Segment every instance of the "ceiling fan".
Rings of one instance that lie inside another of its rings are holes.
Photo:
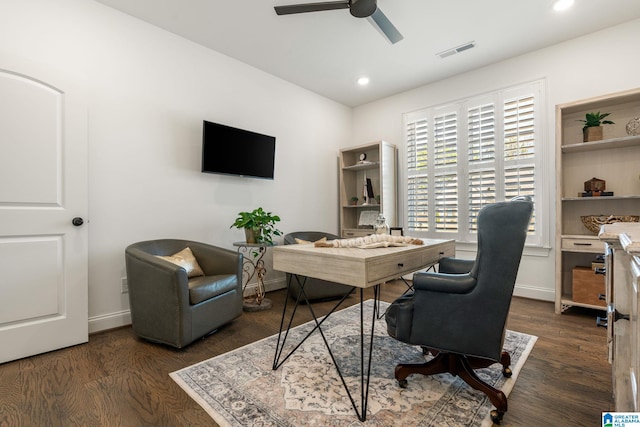
[[[341,1],[333,1],[317,3],[296,4],[292,5],[278,6],[273,7],[278,15],[283,15],[332,10],[348,8],[352,16],[360,18],[370,18],[369,21],[382,32],[393,45],[403,39],[402,35],[377,6],[377,0],[343,0]]]

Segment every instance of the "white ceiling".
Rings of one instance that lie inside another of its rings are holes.
[[[570,10],[560,13],[552,11],[553,0],[378,0],[378,6],[403,35],[404,39],[393,46],[366,20],[352,17],[347,9],[281,16],[275,14],[273,6],[310,2],[316,0],[96,0],[102,3],[346,105],[356,106],[457,74],[596,31],[610,26],[640,18],[640,0],[577,0]],[[476,48],[442,59],[436,54],[474,40]],[[357,86],[356,77],[368,75],[372,82],[366,87]],[[598,53],[585,51],[586,56]]]

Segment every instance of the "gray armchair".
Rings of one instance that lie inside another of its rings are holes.
[[[242,314],[242,255],[237,252],[194,241],[169,239],[138,242],[129,246],[125,249],[125,256],[131,316],[133,331],[139,336],[150,341],[167,344],[177,348],[183,347],[215,330]],[[156,256],[170,256],[186,248],[190,248],[205,275],[189,278],[184,268]]]
[[[508,202],[497,203],[484,207],[478,215],[478,247],[475,261],[461,260],[450,258],[442,259],[438,273],[416,273],[413,278],[414,292],[399,298],[391,304],[386,315],[387,329],[390,336],[407,343],[421,346],[426,353],[431,352],[435,357],[424,364],[399,364],[395,369],[395,376],[402,388],[407,386],[407,377],[411,374],[433,375],[446,372],[459,376],[472,387],[486,394],[497,409],[490,414],[494,422],[499,423],[507,409],[507,399],[503,392],[482,381],[473,370],[499,362],[503,367],[503,375],[510,376],[510,356],[503,349],[506,321],[532,211],[532,201],[527,197],[521,197]]]
[[[349,286],[314,278],[307,278],[304,288],[307,297],[309,301],[314,301],[340,298],[355,288]],[[291,232],[284,236],[284,245],[297,244],[296,239],[312,242],[322,239],[324,236],[328,240],[332,240],[339,239],[339,237],[329,233],[313,231]],[[287,273],[287,283],[291,282],[289,294],[292,298],[297,298],[300,292],[300,287],[297,281]]]

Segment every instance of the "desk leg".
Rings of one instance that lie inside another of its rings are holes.
[[[288,281],[287,292],[283,309],[278,336],[276,349],[273,366],[273,370],[278,369],[306,340],[309,336],[317,330],[319,330],[327,348],[328,344],[320,327],[323,322],[334,312],[338,309],[351,292],[350,289],[319,322],[312,305],[309,301],[304,289],[307,279],[306,277],[291,274]],[[281,360],[282,353],[298,307],[304,300],[316,324],[314,328]],[[285,331],[284,325],[291,289],[291,282],[295,277],[301,290],[296,297],[296,301]]]
[[[321,327],[323,322],[339,307],[351,292],[346,293],[322,320],[318,320],[314,310],[308,299],[304,290],[306,278],[301,279],[295,275],[291,275],[288,282],[287,293],[282,315],[272,369],[276,370],[300,347],[309,336],[317,330],[321,335],[330,356],[359,420],[365,421],[366,417],[374,339],[374,329],[377,316],[377,309],[372,310],[371,327],[368,337],[365,336],[364,325],[364,289],[360,289],[360,356],[361,361],[360,386],[360,405],[357,404],[346,382],[335,357]],[[297,309],[302,299],[306,304],[310,311],[315,322],[315,326],[287,355],[282,358],[283,350]],[[295,278],[301,287],[294,306],[285,331],[284,326],[291,285],[291,281]],[[374,295],[375,307],[379,305],[380,291],[378,284],[374,288]],[[366,350],[366,343],[368,338],[368,353]]]
[[[405,295],[409,292],[414,290],[412,283],[409,283],[402,275],[399,279],[403,281],[407,287],[407,289],[399,296],[401,297]],[[382,313],[380,313],[379,306],[379,299],[376,300],[375,309],[377,314],[378,312],[377,319],[381,319],[386,315],[386,311]],[[435,273],[435,264],[431,264],[425,271],[426,272],[433,270]]]

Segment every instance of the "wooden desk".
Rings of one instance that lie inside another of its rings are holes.
[[[273,366],[274,370],[278,369],[316,329],[321,335],[349,398],[360,421],[366,421],[367,402],[370,373],[371,356],[373,348],[373,329],[377,313],[373,309],[370,335],[368,345],[368,360],[365,356],[365,334],[363,326],[363,290],[374,286],[374,297],[377,307],[379,299],[379,285],[386,281],[392,280],[435,264],[443,257],[455,255],[455,244],[454,240],[426,239],[423,245],[369,249],[349,248],[319,248],[312,245],[287,245],[273,248],[273,268],[291,274],[288,285],[288,293],[292,279],[298,280],[301,290],[284,332],[285,319],[289,294],[285,299]],[[304,292],[305,277],[311,277],[340,283],[360,289],[360,324],[361,338],[360,407],[356,404],[321,328],[322,323],[339,307],[351,291],[347,293],[322,320],[318,319]],[[315,326],[286,356],[282,357],[282,352],[297,309],[300,302],[305,302],[315,321]]]
[[[368,288],[413,272],[437,263],[441,257],[455,256],[455,244],[454,240],[426,239],[423,245],[369,249],[349,248],[318,248],[311,245],[294,245],[278,246],[273,249],[273,268],[284,272],[336,282],[360,288]]]

